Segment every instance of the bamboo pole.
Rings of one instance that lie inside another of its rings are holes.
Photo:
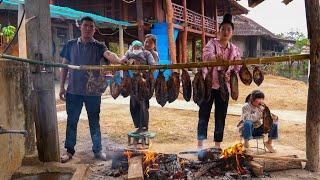
[[[196,68],[208,67],[223,66],[241,65],[260,64],[265,64],[277,62],[296,61],[301,61],[309,59],[310,54],[296,55],[282,56],[276,57],[254,58],[248,58],[240,60],[230,61],[220,61],[222,60],[214,61],[203,62],[183,63],[174,64],[154,65],[84,65],[80,66],[63,64],[59,63],[55,63],[44,61],[37,61],[29,59],[26,59],[8,55],[2,54],[4,55],[0,55],[0,58],[3,58],[11,60],[23,62],[36,65],[49,66],[54,67],[67,68],[77,70],[107,70],[111,71],[126,70],[158,70],[173,69]]]

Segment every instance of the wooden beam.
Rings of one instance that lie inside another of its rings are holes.
[[[44,162],[55,161],[60,161],[59,141],[58,133],[54,87],[53,76],[53,69],[40,67],[32,73],[33,85],[34,89],[33,93],[35,94],[34,106],[37,111],[36,118],[35,117],[36,128],[37,146],[39,159]],[[27,57],[38,60],[39,61],[47,59],[52,59],[52,39],[51,24],[49,8],[49,1],[37,0],[29,0],[25,2],[25,18],[30,20],[25,24],[26,34],[26,43]]]
[[[137,156],[128,159],[128,180],[142,180],[144,179],[143,166],[142,162],[143,156]]]
[[[26,85],[22,86],[24,94],[23,99],[23,103],[25,115],[25,128],[28,132],[29,135],[26,137],[25,142],[25,156],[32,155],[35,153],[36,142],[35,141],[35,131],[34,120],[36,116],[34,109],[33,107],[32,109],[33,95],[31,89],[32,89],[31,84],[31,74],[29,70],[28,70],[25,75],[21,81]],[[28,58],[27,49],[26,31],[25,24],[25,16],[24,18],[19,31],[18,32],[19,53],[19,57],[24,58]],[[22,18],[22,16],[24,9],[24,5],[20,4],[18,8],[18,22],[20,22]]]
[[[202,48],[204,48],[206,44],[206,39],[205,24],[205,13],[204,0],[201,0],[201,27],[202,35],[201,40],[202,44]]]
[[[188,27],[187,20],[188,16],[187,11],[187,4],[186,0],[182,0],[182,3],[184,8],[183,12],[183,16],[185,24],[184,30],[181,35],[182,41],[182,61],[183,63],[187,62],[188,57],[188,53],[187,49],[188,49],[187,45],[188,37]]]
[[[218,34],[218,28],[219,30],[218,23],[218,8],[217,4],[218,2],[217,1],[219,0],[213,0],[213,18],[215,22],[216,36],[217,38]]]
[[[174,31],[173,14],[173,10],[172,1],[170,0],[166,0],[167,14],[167,18],[168,30],[168,34],[169,50],[169,54],[172,65],[176,63],[176,50],[174,36]]]
[[[141,0],[136,0],[136,4],[137,16],[138,32],[138,37],[141,42],[145,41],[144,40],[144,25],[143,10],[143,1]]]
[[[305,0],[306,17],[307,21],[308,32],[308,36],[310,40],[310,72],[309,81],[308,98],[307,107],[306,130],[306,156],[308,160],[306,165],[306,169],[313,171],[319,171],[319,162],[320,158],[319,153],[320,120],[320,65],[320,4],[319,0]]]
[[[119,26],[119,46],[120,56],[121,58],[124,54],[124,38],[123,34],[124,30],[123,32],[123,27],[121,26]]]

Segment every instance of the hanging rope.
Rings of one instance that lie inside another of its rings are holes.
[[[129,1],[125,0],[121,0],[124,2],[128,4],[134,3],[136,1],[134,0]]]
[[[118,30],[117,30],[110,34],[102,33],[99,28],[96,28],[96,29],[98,33],[99,34],[103,36],[112,36],[118,33],[120,31]]]

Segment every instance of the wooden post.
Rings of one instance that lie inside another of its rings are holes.
[[[182,3],[184,8],[183,11],[184,25],[184,29],[182,33],[182,62],[186,63],[188,58],[188,53],[187,49],[188,49],[187,45],[188,33],[188,22],[187,18],[188,20],[187,8],[187,4],[186,0],[183,0]]]
[[[193,36],[192,43],[192,60],[193,62],[197,62],[196,57],[196,40]]]
[[[170,59],[172,64],[175,64],[176,62],[176,50],[174,36],[174,32],[173,15],[173,8],[172,1],[170,0],[166,0],[167,14],[167,19],[168,29],[168,33],[169,51]]]
[[[307,107],[306,130],[306,156],[308,160],[306,165],[306,169],[313,171],[319,171],[319,150],[320,112],[320,57],[320,4],[319,0],[305,0],[306,17],[307,21],[308,32],[308,36],[310,40],[310,72],[309,81],[308,98]]]
[[[23,93],[24,91],[23,101],[25,116],[25,128],[28,132],[30,134],[26,137],[25,142],[25,154],[26,156],[31,155],[35,153],[36,142],[35,141],[35,131],[34,120],[36,116],[32,107],[33,97],[34,97],[31,90],[31,78],[30,76],[31,74],[29,70],[31,68],[28,68],[27,72],[25,72],[25,75],[22,80],[23,86]],[[27,45],[26,34],[25,21],[25,17],[18,33],[19,53],[19,57],[24,58],[28,58],[27,53]],[[21,20],[24,9],[24,5],[20,4],[18,10],[18,23]]]
[[[124,42],[123,31],[123,27],[121,26],[119,26],[119,45],[120,57],[124,56]]]
[[[128,166],[129,164],[128,171],[128,180],[142,180],[144,179],[143,166],[142,162],[143,158],[143,156],[135,156],[137,157],[133,157],[129,159],[128,160]]]
[[[35,98],[32,106],[37,112],[35,120],[36,126],[37,147],[39,159],[44,162],[55,161],[60,161],[60,156],[58,138],[58,133],[55,98],[53,76],[53,69],[36,68],[36,70],[32,71],[32,75]],[[26,53],[28,58],[40,60],[43,59],[47,60],[52,59],[52,51],[51,22],[49,8],[49,1],[37,0],[27,0],[25,3],[25,18],[30,20],[25,24],[26,34],[26,52],[20,52],[22,53]]]
[[[136,4],[137,16],[138,32],[138,37],[141,42],[145,41],[144,40],[144,25],[143,10],[143,1],[141,0],[136,0]]]
[[[68,23],[68,36],[69,40],[74,39],[73,25],[72,23]]]
[[[218,9],[217,5],[218,1],[217,3],[218,0],[214,0],[213,3],[213,18],[215,22],[216,36],[217,38],[219,29],[218,24]]]
[[[205,12],[204,4],[204,0],[201,0],[201,16],[202,14],[201,23],[202,36],[201,40],[202,44],[202,48],[204,48],[206,44],[205,28],[205,16],[204,12]]]

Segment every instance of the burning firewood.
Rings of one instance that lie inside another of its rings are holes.
[[[181,77],[183,89],[183,96],[186,101],[189,102],[191,98],[192,92],[192,86],[189,74],[186,70],[184,70],[183,68]]]

